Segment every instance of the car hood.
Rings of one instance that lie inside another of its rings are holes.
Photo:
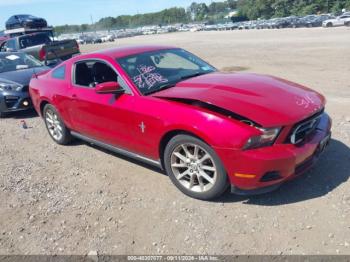
[[[15,71],[11,71],[2,73],[0,73],[0,81],[8,82],[8,81],[19,84],[25,86],[29,85],[30,80],[34,73],[39,73],[46,70],[49,70],[50,68],[44,66],[42,67],[38,67],[26,69],[19,70]]]
[[[325,100],[323,96],[312,90],[297,84],[285,80],[270,76],[247,73],[219,73],[215,72],[186,80],[178,83],[176,86],[153,94],[154,97],[170,99],[175,99],[194,100],[199,101],[222,108],[249,119],[265,127],[274,127],[293,124],[309,117],[319,111],[322,110],[325,104]]]

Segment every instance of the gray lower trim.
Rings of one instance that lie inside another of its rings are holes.
[[[269,186],[251,190],[246,190],[238,188],[233,185],[231,185],[231,193],[238,195],[245,196],[252,196],[256,195],[265,194],[273,191],[278,189],[281,185],[283,183],[280,183],[272,185]]]
[[[162,169],[162,167],[160,161],[157,161],[134,153],[120,148],[114,146],[88,137],[73,131],[71,131],[72,136],[85,141],[89,143],[94,144],[101,147],[116,153],[135,159],[144,162]]]

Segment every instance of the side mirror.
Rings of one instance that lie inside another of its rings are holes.
[[[122,94],[125,92],[123,88],[122,88],[118,82],[104,82],[106,83],[101,83],[96,85],[95,88],[95,92],[99,94]]]

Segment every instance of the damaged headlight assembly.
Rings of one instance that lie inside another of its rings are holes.
[[[261,128],[256,128],[259,129],[262,133],[262,134],[258,136],[254,136],[248,139],[248,140],[243,149],[245,150],[250,149],[254,149],[263,147],[272,146],[280,132],[281,128],[267,128],[269,129]]]
[[[22,88],[22,86],[18,84],[14,83],[1,83],[0,81],[0,91],[20,91]]]

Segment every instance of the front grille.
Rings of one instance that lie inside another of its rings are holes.
[[[310,117],[298,123],[293,127],[291,132],[289,136],[288,135],[287,143],[297,144],[301,143],[310,135],[315,131],[319,123],[323,113],[323,110],[322,110]]]
[[[5,99],[5,101],[7,108],[13,108],[17,103],[19,99],[19,97],[13,96],[6,96]]]

